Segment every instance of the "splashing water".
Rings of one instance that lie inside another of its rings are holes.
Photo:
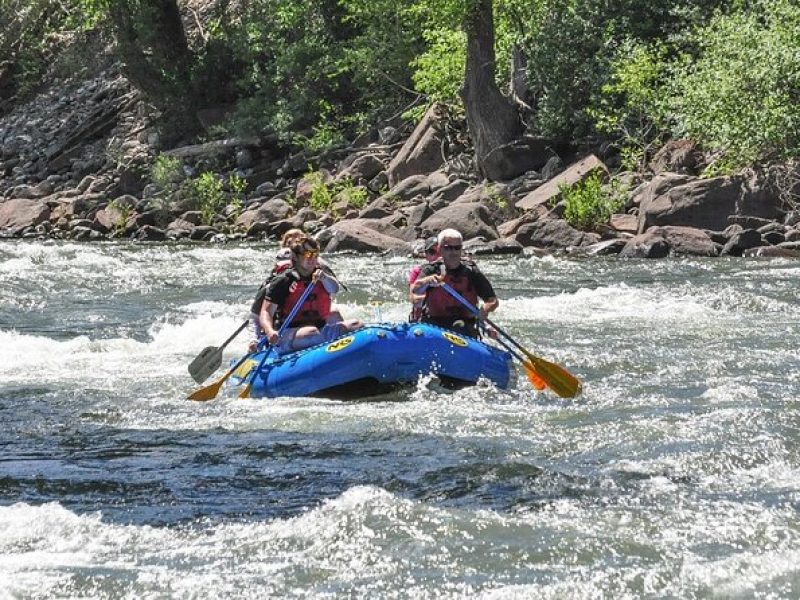
[[[529,350],[567,367],[584,381],[584,396],[566,401],[532,390],[523,375],[508,391],[484,384],[452,393],[425,376],[414,387],[367,401],[346,403],[317,398],[237,399],[230,393],[203,405],[183,399],[195,387],[185,368],[204,346],[221,344],[247,316],[252,295],[271,265],[273,247],[42,243],[0,241],[0,597],[313,597],[484,598],[797,597],[800,587],[800,417],[800,309],[796,261],[735,259],[642,261],[509,258],[479,260],[502,301],[495,320]],[[343,314],[369,321],[402,321],[408,316],[406,278],[410,258],[331,256],[328,261],[351,290],[335,299]],[[224,363],[245,351],[244,333],[225,350]]]

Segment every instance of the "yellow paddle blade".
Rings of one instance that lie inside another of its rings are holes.
[[[244,389],[239,393],[238,398],[243,399],[249,398],[251,389],[252,387],[252,382],[251,382],[246,385]]]
[[[537,373],[533,364],[527,361],[523,363],[525,369],[527,377],[533,387],[537,390],[541,391],[546,388],[546,382]]]
[[[208,401],[214,399],[217,395],[221,387],[229,375],[225,375],[211,385],[200,388],[188,396],[187,399],[197,401]]]
[[[534,367],[536,373],[547,385],[551,389],[560,397],[565,398],[573,398],[579,395],[582,390],[582,384],[578,379],[564,368],[556,364],[536,356],[525,350],[525,355],[529,358]]]

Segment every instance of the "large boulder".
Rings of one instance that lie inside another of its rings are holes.
[[[505,181],[513,179],[526,172],[541,169],[555,152],[551,148],[551,141],[542,138],[524,137],[493,149],[484,159],[482,166],[483,172],[488,179],[494,181]]]
[[[541,218],[546,218],[546,216],[549,211],[545,208],[540,207],[540,208],[534,211],[527,211],[520,216],[497,226],[498,234],[502,237],[509,237],[516,233],[521,226],[538,220]]]
[[[18,235],[24,230],[29,227],[34,227],[48,220],[50,215],[50,208],[47,203],[33,199],[11,199],[0,204],[0,230],[4,230],[11,235]]]
[[[609,220],[610,227],[616,231],[622,233],[635,234],[638,230],[638,216],[631,214],[612,214]]]
[[[377,230],[372,223],[367,223],[367,219],[353,219],[336,223],[318,236],[320,242],[324,244],[325,252],[349,251],[364,252],[383,252],[392,250],[405,251],[409,249],[409,245],[401,239],[392,235],[388,235]]]
[[[728,225],[728,216],[736,213],[737,201],[741,192],[741,181],[730,177],[718,177],[710,179],[693,179],[685,183],[672,187],[660,194],[656,191],[664,182],[657,177],[651,184],[653,191],[645,194],[640,207],[638,232],[642,233],[651,227],[673,225],[715,230],[722,230]]]
[[[395,199],[401,201],[406,201],[419,196],[427,196],[431,190],[427,175],[423,174],[412,175],[403,179],[392,186],[385,195],[391,199]]]
[[[338,173],[335,178],[336,182],[351,180],[355,182],[364,181],[368,181],[372,179],[384,170],[388,155],[382,152],[361,152],[348,157],[342,164]]]
[[[600,236],[595,233],[588,233],[575,229],[564,220],[560,219],[551,219],[547,220],[540,220],[520,226],[513,238],[524,246],[534,246],[539,248],[556,249],[562,249],[570,247],[577,247],[594,244],[600,241]]]
[[[736,209],[737,214],[763,218],[772,221],[783,217],[788,208],[783,199],[784,195],[791,195],[791,190],[787,189],[788,185],[784,179],[787,175],[786,171],[778,166],[765,172],[753,172],[742,181],[741,195],[738,199]]]
[[[236,221],[236,225],[248,229],[256,222],[272,223],[278,221],[286,219],[290,216],[293,210],[292,206],[284,200],[278,198],[274,198],[265,202],[256,208],[250,209],[243,212]]]
[[[390,187],[412,175],[431,173],[443,165],[441,146],[444,137],[438,124],[441,118],[441,109],[440,105],[435,104],[430,107],[405,143],[390,162],[387,171],[388,180]]]
[[[660,235],[667,243],[674,253],[679,254],[713,257],[719,254],[719,247],[705,231],[693,228],[680,226],[666,226],[664,227],[655,227],[648,230],[648,232],[654,235]]]
[[[654,231],[649,231],[639,234],[628,240],[618,255],[622,258],[663,258],[669,255],[670,247],[668,243],[664,238],[661,231],[656,230]]]
[[[692,141],[683,139],[681,140],[670,140],[658,151],[650,162],[649,167],[652,172],[657,175],[666,172],[680,173],[684,174],[697,175],[699,170],[703,163],[704,159],[703,154]]]
[[[742,231],[734,234],[723,247],[720,253],[723,256],[742,256],[748,250],[765,245],[760,233],[754,229],[746,229]]]
[[[484,182],[468,189],[452,202],[453,205],[479,203],[486,207],[490,215],[489,223],[498,224],[516,217],[520,214],[513,206],[512,194],[506,184],[498,183]]]
[[[464,203],[452,204],[439,210],[421,223],[420,228],[425,235],[433,235],[446,228],[453,228],[459,231],[465,239],[480,237],[487,241],[496,239],[498,235],[494,227],[490,224],[492,220],[491,212],[482,203],[481,202]]]
[[[443,204],[448,204],[453,201],[462,196],[463,194],[470,186],[469,182],[462,179],[457,179],[444,186],[432,191],[431,200],[435,202],[441,200]]]
[[[562,187],[574,185],[586,179],[596,172],[600,173],[604,181],[608,176],[608,170],[601,160],[594,155],[590,155],[572,164],[562,172],[527,194],[516,203],[517,209],[530,210],[538,206],[554,204],[560,196]]]

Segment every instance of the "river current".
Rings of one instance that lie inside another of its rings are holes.
[[[493,319],[530,351],[561,364],[582,379],[585,393],[574,401],[535,391],[523,375],[507,391],[484,385],[453,392],[424,377],[411,389],[357,403],[308,398],[238,399],[231,389],[207,404],[184,399],[196,387],[186,367],[204,346],[220,345],[246,317],[253,292],[271,265],[274,246],[151,245],[0,241],[0,598],[194,598],[219,597],[364,598],[798,598],[800,591],[800,262],[781,259],[670,259],[658,261],[516,257],[478,259],[502,301]],[[404,277],[413,259],[333,254],[327,259],[350,291],[336,297],[343,313],[370,321],[403,321],[408,315]],[[225,350],[224,365],[245,351],[244,333]]]

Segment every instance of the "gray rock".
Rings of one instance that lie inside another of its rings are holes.
[[[167,234],[165,230],[151,225],[144,225],[137,230],[134,235],[134,239],[141,241],[149,241],[158,242],[167,240]]]
[[[720,253],[721,256],[742,256],[745,251],[760,246],[764,244],[760,233],[754,229],[746,229],[734,235],[733,235],[723,247]]]
[[[639,233],[646,231],[649,227],[671,225],[692,227],[701,229],[722,230],[728,223],[728,216],[736,213],[736,205],[741,189],[741,184],[738,180],[728,177],[717,177],[710,179],[697,179],[672,187],[660,193],[665,180],[657,178],[651,183],[651,191],[642,199],[639,215]],[[672,178],[676,182],[681,180]]]
[[[361,219],[338,222],[328,229],[328,240],[325,246],[325,252],[349,251],[366,252],[381,252],[393,250],[400,252],[408,252],[410,248],[409,244],[399,238],[381,233],[367,224],[367,220]],[[320,236],[320,241],[326,237]]]
[[[535,246],[540,248],[557,249],[563,249],[571,246],[576,247],[593,244],[600,241],[600,236],[593,233],[588,233],[575,229],[562,219],[552,219],[548,220],[540,220],[520,226],[514,238],[524,246]]]
[[[618,255],[622,258],[663,258],[669,255],[670,247],[666,240],[657,232],[646,231],[648,232],[639,234],[628,240]]]
[[[6,230],[13,235],[19,235],[26,227],[34,227],[43,222],[49,220],[51,210],[47,203],[39,200],[27,199],[10,199],[0,204],[0,229]]]
[[[720,249],[718,246],[705,231],[694,228],[678,226],[665,226],[663,227],[655,227],[648,230],[653,235],[660,235],[668,244],[672,251],[677,254],[713,257],[719,255]]]
[[[446,228],[453,228],[461,232],[465,240],[476,237],[482,237],[487,240],[497,239],[498,235],[494,227],[490,224],[492,219],[490,211],[481,202],[452,204],[436,212],[419,225],[424,236],[435,234]]]

